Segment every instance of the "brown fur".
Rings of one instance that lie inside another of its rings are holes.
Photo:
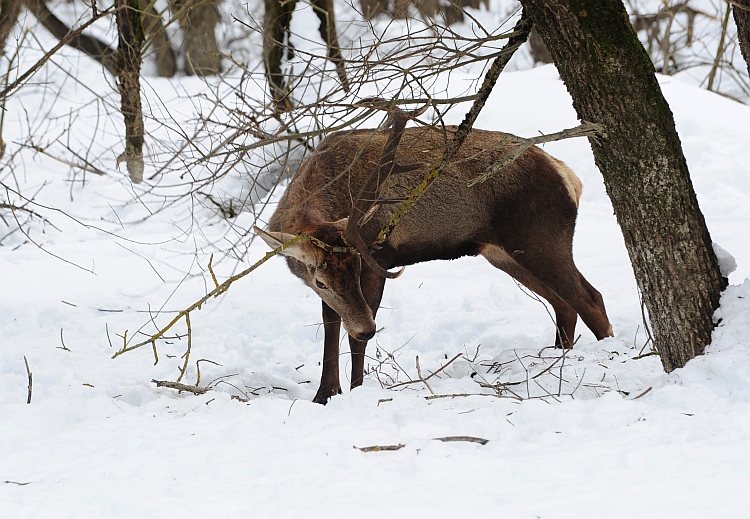
[[[572,262],[572,240],[582,183],[566,165],[534,146],[486,182],[470,188],[466,184],[502,158],[513,146],[512,135],[474,129],[440,176],[396,226],[387,240],[372,256],[385,269],[436,259],[449,259],[479,254],[549,301],[556,313],[558,347],[572,347],[577,314],[599,339],[613,334],[600,294],[583,277]],[[271,245],[304,231],[332,245],[344,245],[343,232],[353,202],[366,178],[376,168],[389,132],[374,130],[358,130],[331,134],[302,165],[283,196],[262,237]],[[385,281],[360,260],[358,253],[329,253],[309,242],[299,242],[294,250],[287,251],[289,268],[322,298],[325,329],[323,375],[315,401],[321,403],[340,391],[338,372],[338,338],[342,319],[352,347],[352,388],[362,384],[365,346],[375,331],[375,318]],[[410,167],[389,177],[379,190],[378,207],[360,231],[366,243],[372,243],[410,189],[421,181],[429,166],[437,162],[456,129],[410,128],[405,130],[395,158],[398,164],[424,164],[424,167]]]

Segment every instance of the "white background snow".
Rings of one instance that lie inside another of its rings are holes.
[[[625,248],[587,142],[581,139],[549,144],[544,149],[570,164],[585,183],[574,246],[577,266],[603,294],[616,336],[600,342],[579,322],[580,340],[564,359],[552,348],[553,324],[545,308],[479,257],[416,265],[388,284],[377,321],[381,331],[368,347],[370,374],[361,388],[333,398],[326,407],[310,403],[319,382],[322,336],[319,300],[276,257],[192,314],[193,348],[185,383],[196,383],[196,359],[201,361],[201,385],[214,388],[200,397],[155,387],[151,379],[176,380],[186,340],[159,344],[159,364],[148,346],[112,360],[126,330],[153,332],[150,315],[162,324],[213,287],[206,268],[210,256],[234,228],[247,228],[254,222],[248,212],[229,224],[204,207],[195,208],[195,225],[190,225],[191,204],[176,204],[141,222],[160,197],[130,184],[109,155],[107,176],[88,175],[83,186],[66,165],[27,150],[2,179],[36,202],[29,206],[49,222],[32,221],[29,235],[42,249],[15,233],[0,248],[0,518],[315,517],[702,518],[742,518],[750,512],[750,301],[750,181],[750,108],[673,78],[658,77],[672,109],[698,197],[713,239],[738,262],[715,318],[722,320],[705,355],[666,375],[657,356],[649,356],[638,295]],[[87,58],[65,51],[84,76],[81,84],[66,80],[63,67],[46,66],[36,87],[26,88],[8,102],[4,128],[10,150],[36,127],[69,128],[74,139],[117,150],[121,131],[114,116],[110,127],[94,129],[97,94],[106,93],[116,110],[112,83]],[[529,136],[577,125],[570,99],[553,66],[503,74],[476,126]],[[143,94],[161,99],[175,92],[198,93],[208,87],[198,78],[149,79]],[[424,373],[435,371],[460,352],[464,355],[428,382],[437,395],[474,395],[433,399],[423,383],[390,390],[382,386],[416,378],[416,356]],[[256,240],[241,264],[219,260],[215,271],[221,280],[261,258],[266,246]],[[171,115],[184,122],[194,116],[192,103],[176,98]],[[487,444],[435,441],[445,436],[474,436],[490,440]],[[352,447],[404,444],[395,452],[363,452]],[[33,373],[32,403],[28,406],[25,356]],[[43,82],[59,84],[63,95],[51,100]],[[348,385],[348,357],[342,355],[342,385]],[[474,70],[451,76],[453,82],[478,77]],[[487,385],[509,384],[501,399]],[[450,115],[456,123],[465,112],[459,108]]]

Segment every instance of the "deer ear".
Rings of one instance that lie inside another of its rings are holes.
[[[306,241],[298,241],[279,252],[282,254],[295,259],[309,265],[316,265],[316,258],[314,252],[310,250],[310,244]],[[273,249],[277,248],[283,244],[295,238],[295,235],[281,232],[265,231],[256,226],[254,229],[259,236],[264,240],[267,245]]]

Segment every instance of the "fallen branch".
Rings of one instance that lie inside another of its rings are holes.
[[[164,387],[177,390],[181,392],[183,391],[190,392],[196,395],[206,394],[211,388],[193,386],[177,382],[168,381],[152,380],[152,383],[155,383],[157,387]]]
[[[522,398],[515,396],[508,396],[499,394],[485,393],[455,393],[453,394],[442,394],[426,396],[425,399],[429,401],[430,400],[448,398],[472,397],[475,396],[481,397],[504,398],[509,398],[515,400],[523,400]]]
[[[353,448],[357,449],[363,452],[371,452],[390,451],[394,451],[402,449],[406,444],[398,444],[396,445],[389,445],[379,446],[379,445],[364,447],[359,447],[353,446]]]
[[[432,438],[435,440],[445,442],[467,442],[478,443],[482,445],[488,444],[489,440],[482,438],[470,436],[449,436],[445,437]]]

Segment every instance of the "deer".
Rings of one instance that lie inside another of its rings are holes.
[[[264,231],[255,226],[256,233],[272,248],[284,255],[289,269],[322,299],[323,353],[321,381],[313,401],[324,405],[342,390],[339,375],[339,342],[341,325],[348,335],[351,358],[351,390],[363,384],[366,343],[376,335],[376,317],[387,279],[399,277],[405,266],[432,260],[446,260],[479,255],[548,302],[555,314],[555,347],[571,349],[578,315],[598,340],[614,335],[601,294],[578,271],[572,255],[573,235],[583,183],[566,164],[536,147],[530,147],[483,182],[469,187],[472,180],[503,160],[517,145],[518,137],[501,132],[473,129],[436,178],[379,244],[378,237],[408,194],[440,158],[455,135],[456,127],[416,126],[405,128],[410,115],[398,110],[391,113],[390,128],[345,130],[328,134],[301,165],[284,192]]]

